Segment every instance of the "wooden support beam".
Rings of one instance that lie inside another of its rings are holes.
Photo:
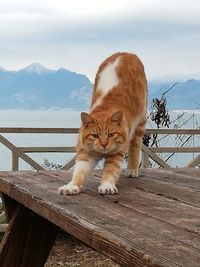
[[[200,155],[199,155],[191,161],[185,166],[187,167],[196,167],[199,163],[200,165]]]
[[[171,166],[164,161],[154,153],[148,148],[143,144],[142,146],[142,150],[149,155],[151,159],[152,159],[158,164],[162,167],[165,168],[171,168]]]
[[[66,163],[62,168],[62,170],[67,170],[74,166],[76,161],[76,156],[74,156],[71,160]]]
[[[14,212],[13,213],[8,227],[6,231],[0,244],[0,267],[14,267],[18,266],[23,267],[42,267],[45,263],[48,256],[50,252],[56,237],[59,230],[59,228],[45,219],[28,209],[17,203],[15,207],[13,207]]]
[[[44,168],[32,159],[27,155],[25,154],[14,145],[11,142],[1,135],[0,136],[0,142],[4,145],[21,158],[25,161],[31,166],[35,169],[38,170],[44,170]]]
[[[12,171],[18,171],[19,169],[19,159],[18,155],[14,152],[12,152]]]
[[[149,155],[143,151],[142,155],[143,153],[142,158],[142,167],[144,168],[148,168],[149,166]]]

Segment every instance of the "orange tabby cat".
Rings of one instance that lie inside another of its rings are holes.
[[[77,153],[76,162],[71,182],[59,188],[59,193],[68,195],[77,194],[82,191],[85,177],[88,173],[96,164],[100,159],[105,158],[105,164],[100,186],[98,188],[99,194],[114,194],[119,192],[116,187],[116,183],[119,177],[122,165],[126,151],[128,151],[128,165],[125,174],[126,177],[138,177],[139,159],[143,136],[145,129],[147,105],[147,84],[143,64],[137,56],[129,53],[116,53],[104,61],[100,66],[96,76],[94,87],[90,114],[83,112],[81,114],[82,124],[79,135],[77,146]]]

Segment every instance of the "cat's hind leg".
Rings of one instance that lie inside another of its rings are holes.
[[[83,187],[85,178],[86,176],[89,172],[96,164],[96,160],[92,158],[87,155],[83,155],[85,154],[83,153],[77,155],[76,162],[73,173],[72,180],[67,184],[63,186],[58,189],[59,194],[64,195],[70,195],[79,194],[81,191]]]
[[[140,161],[140,152],[142,147],[143,135],[144,135],[145,129],[146,120],[144,121],[138,125],[133,136],[130,141],[128,153],[128,162],[127,169],[125,172],[125,177],[138,177],[138,172]]]

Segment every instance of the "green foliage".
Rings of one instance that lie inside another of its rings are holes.
[[[51,162],[49,160],[45,159],[44,158],[42,166],[46,169],[51,170],[61,170],[62,166],[62,165]]]

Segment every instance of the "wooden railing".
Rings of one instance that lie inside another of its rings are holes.
[[[19,170],[19,158],[23,159],[26,162],[33,168],[36,170],[41,170],[45,168],[39,164],[29,156],[25,153],[75,153],[75,147],[18,147],[6,138],[3,134],[68,134],[77,134],[79,130],[78,128],[6,128],[0,127],[0,143],[1,143],[10,150],[12,151],[12,170],[15,171]],[[200,167],[200,146],[184,147],[148,147],[144,145],[142,147],[143,156],[142,165],[144,167],[149,167],[150,159],[157,163],[159,167],[166,168],[170,168],[171,166],[159,156],[162,153],[198,153],[198,155],[191,161],[187,163],[186,167]],[[180,135],[182,134],[192,136],[196,135],[200,135],[200,129],[147,129],[146,132],[151,135]],[[4,212],[0,214],[0,232],[4,232],[8,224],[1,224],[5,219],[5,214]],[[71,160],[62,167],[62,169],[66,170],[72,167],[75,163],[75,155]]]
[[[6,138],[1,134],[3,134],[7,133],[28,134],[77,134],[79,130],[78,128],[6,128],[0,127],[0,142],[10,150],[12,151],[12,170],[14,171],[19,170],[19,158],[23,159],[28,164],[35,169],[38,170],[45,169],[25,153],[27,153],[61,153],[75,153],[75,147],[17,147]],[[62,169],[68,169],[72,167],[74,165],[75,161],[75,157],[73,157],[70,161],[63,166]]]
[[[33,168],[37,170],[41,170],[45,168],[39,164],[26,153],[71,153],[75,152],[75,147],[18,147],[8,140],[3,134],[9,133],[14,134],[57,134],[77,134],[79,130],[78,128],[12,128],[6,128],[0,127],[0,142],[10,150],[12,151],[12,170],[14,171],[19,170],[19,158],[23,159],[26,162]],[[200,146],[192,147],[148,147],[143,145],[142,149],[143,155],[142,167],[149,167],[149,160],[151,159],[157,163],[161,167],[166,168],[170,168],[171,166],[161,158],[159,154],[164,153],[198,153],[197,157],[192,160],[191,162],[187,163],[186,167],[194,167],[199,166],[200,162]],[[187,135],[200,135],[200,129],[147,129],[146,132],[151,135],[155,134],[160,135],[178,135],[182,134]],[[61,168],[65,170],[70,168],[74,165],[75,161],[75,156]]]
[[[142,166],[145,167],[149,167],[149,160],[150,158],[157,163],[160,167],[167,168],[171,168],[171,166],[159,156],[158,155],[158,154],[169,153],[198,153],[198,155],[191,161],[187,163],[188,164],[183,167],[200,167],[200,143],[199,141],[199,145],[195,146],[188,147],[184,146],[164,147],[159,146],[157,147],[146,147],[144,144],[142,148],[143,152],[143,159]],[[197,135],[200,136],[200,129],[147,129],[146,132],[151,135],[167,135],[169,139],[171,135],[184,135],[193,136],[193,137]]]

